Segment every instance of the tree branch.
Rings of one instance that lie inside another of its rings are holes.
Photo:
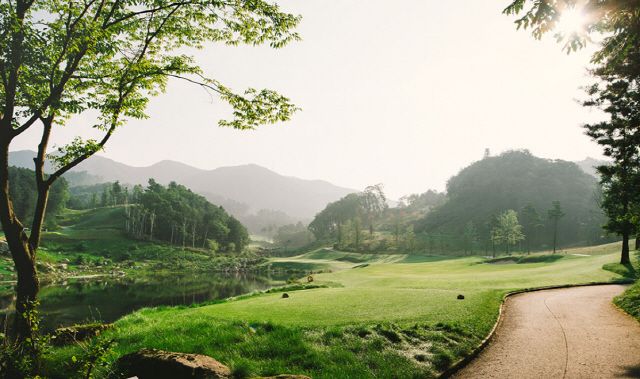
[[[132,12],[128,14],[105,25],[106,28],[110,27],[117,24],[132,18],[142,15],[152,13],[156,13],[156,12],[172,8],[178,6],[178,7],[182,6],[197,3],[201,3],[198,1],[186,1],[182,2],[177,2],[169,4],[165,6],[155,8],[151,9],[147,9],[137,12]]]

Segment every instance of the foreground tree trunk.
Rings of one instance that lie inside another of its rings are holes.
[[[621,259],[620,264],[630,264],[630,251],[629,240],[633,227],[626,219],[623,223],[621,235],[622,236],[622,240]]]
[[[36,254],[39,242],[39,231],[32,231],[31,238],[27,235],[22,224],[16,217],[9,194],[8,149],[8,145],[4,144],[0,157],[0,220],[17,272],[18,278],[17,289],[15,334],[21,339],[33,337],[32,323],[28,316],[34,308],[40,287],[40,283],[36,267]],[[48,194],[48,187],[43,191],[39,191],[36,215],[43,216]],[[39,223],[34,221],[34,225]]]
[[[626,233],[626,235],[623,234],[621,257],[621,261],[619,262],[622,264],[630,264],[629,249],[629,233]]]

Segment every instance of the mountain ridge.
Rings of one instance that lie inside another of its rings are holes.
[[[299,220],[310,220],[328,204],[357,190],[337,186],[325,180],[308,180],[290,176],[284,176],[254,163],[242,165],[221,167],[211,170],[205,170],[172,160],[163,160],[146,167],[135,167],[100,156],[93,156],[72,169],[71,172],[82,172],[101,177],[104,182],[113,182],[117,180],[124,184],[139,185],[146,186],[150,178],[161,184],[166,185],[172,181],[182,185],[206,197],[218,205],[222,198],[248,205],[249,211],[254,213],[261,209],[279,210]],[[33,158],[37,154],[29,150],[10,152],[10,165],[33,169]],[[46,173],[53,171],[49,163],[45,168]]]

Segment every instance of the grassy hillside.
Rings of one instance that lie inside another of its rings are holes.
[[[273,265],[308,267],[317,262],[325,271],[314,276],[314,283],[327,287],[289,292],[289,298],[283,298],[281,292],[259,293],[219,304],[191,307],[145,309],[125,317],[117,322],[118,330],[105,336],[118,341],[111,359],[143,347],[210,355],[232,368],[237,377],[264,376],[285,373],[304,374],[314,378],[432,378],[469,352],[490,332],[497,318],[499,306],[505,293],[515,290],[546,286],[622,280],[622,275],[602,269],[603,265],[616,262],[618,255],[616,246],[605,246],[559,257],[539,258],[537,263],[489,264],[479,257],[449,258],[415,255],[365,255],[322,250],[292,258],[271,260]],[[68,348],[55,354],[57,364],[70,361],[71,355],[80,353]],[[459,294],[465,295],[463,301],[457,298]]]

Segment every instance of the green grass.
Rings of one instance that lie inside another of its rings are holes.
[[[640,282],[636,282],[635,284],[630,287],[622,294],[614,299],[615,304],[626,312],[640,321]]]
[[[125,230],[125,214],[124,207],[117,207],[115,208],[100,208],[93,210],[86,211],[80,218],[76,228],[95,229],[114,229]]]
[[[277,292],[199,307],[145,309],[124,317],[116,323],[118,330],[107,334],[105,338],[116,338],[115,357],[145,347],[209,355],[229,366],[240,375],[304,374],[314,378],[432,378],[469,352],[489,333],[495,322],[503,295],[510,291],[547,286],[623,280],[619,273],[603,270],[602,266],[618,261],[617,253],[594,250],[587,256],[565,255],[561,257],[533,258],[526,264],[489,265],[480,257],[448,258],[420,255],[367,255],[322,250],[291,258],[273,260],[274,264],[305,267],[313,262],[333,268],[334,272],[315,275],[313,284],[327,287],[291,292],[288,299]],[[57,362],[68,361],[75,350],[69,348],[55,352]],[[464,294],[465,300],[457,300],[457,294]]]

